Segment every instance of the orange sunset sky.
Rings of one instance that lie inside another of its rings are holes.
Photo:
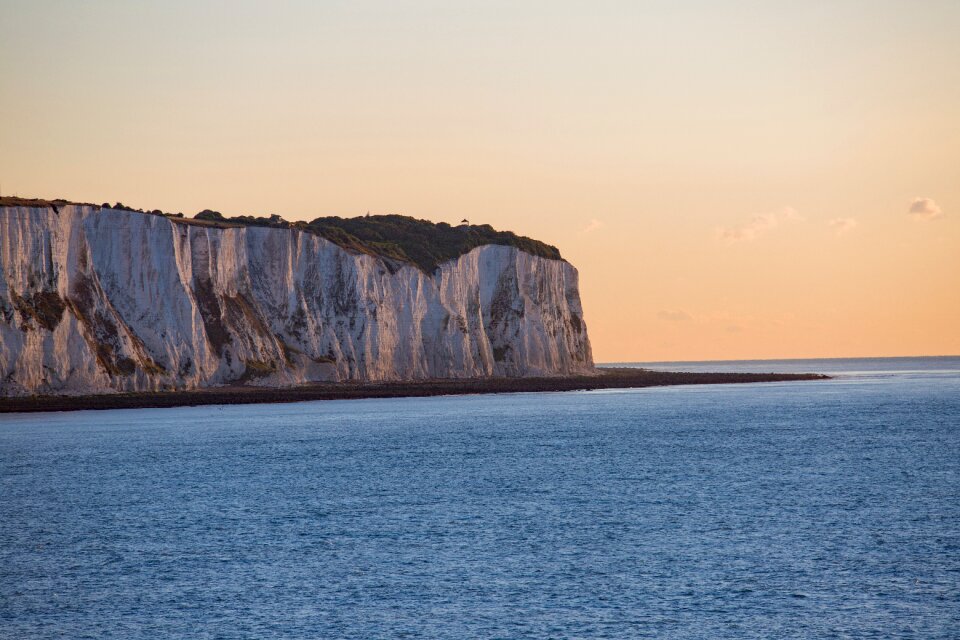
[[[960,1],[940,2],[499,2],[65,2],[3,0],[0,7],[0,183],[3,194],[114,203],[191,214],[208,207],[229,215],[278,213],[289,219],[396,212],[438,221],[486,223],[553,243],[580,271],[583,303],[597,361],[960,354]]]

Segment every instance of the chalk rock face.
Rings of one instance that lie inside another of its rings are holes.
[[[373,256],[350,252],[316,235],[295,230],[260,227],[223,228],[185,224],[160,216],[71,204],[60,208],[3,207],[0,215],[0,395],[97,393],[195,388],[228,384],[287,385],[316,381],[382,381],[456,377],[568,375],[593,372],[592,354],[581,310],[576,269],[564,261],[536,257],[512,247],[486,244],[441,265],[431,274]]]

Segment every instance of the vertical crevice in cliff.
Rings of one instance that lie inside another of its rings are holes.
[[[231,343],[231,337],[224,324],[222,310],[210,279],[198,278],[194,280],[193,293],[204,326],[205,334],[208,343],[218,357],[222,357],[226,347]]]

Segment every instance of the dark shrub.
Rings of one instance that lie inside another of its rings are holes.
[[[487,224],[470,226],[462,225],[455,228],[447,224],[440,224],[399,215],[373,215],[355,218],[341,218],[334,216],[318,218],[309,223],[308,229],[345,248],[414,264],[426,272],[431,272],[444,262],[458,257],[477,247],[488,244],[513,246],[533,255],[558,260],[562,259],[558,249],[545,243],[505,231],[497,231]]]

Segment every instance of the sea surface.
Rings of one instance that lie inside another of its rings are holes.
[[[826,381],[238,406],[0,415],[0,638],[960,638],[960,358],[906,359],[642,364],[660,369],[827,372],[837,377]]]

